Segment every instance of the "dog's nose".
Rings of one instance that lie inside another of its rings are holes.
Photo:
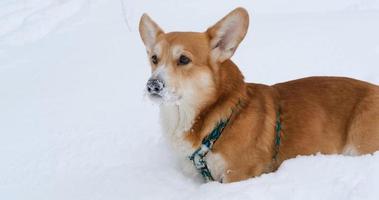
[[[147,91],[151,94],[158,94],[163,90],[164,86],[164,82],[162,80],[158,79],[149,79],[147,83]]]

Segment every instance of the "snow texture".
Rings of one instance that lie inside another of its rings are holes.
[[[379,153],[357,157],[350,157],[339,155],[326,155],[303,156],[284,162],[277,172],[232,184],[221,184],[217,183],[201,184],[184,176],[181,172],[160,131],[157,107],[143,96],[150,71],[143,44],[138,33],[138,19],[145,11],[166,31],[182,30],[203,31],[235,7],[244,6],[249,10],[251,18],[250,31],[233,58],[243,72],[247,81],[269,84],[312,75],[347,76],[379,84],[379,0],[307,0],[257,1],[239,0],[235,1],[217,0],[168,1],[92,0],[1,0],[0,5],[0,199],[5,200],[114,199],[252,199],[256,200],[315,199],[379,199]]]

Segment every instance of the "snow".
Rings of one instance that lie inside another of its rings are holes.
[[[277,172],[233,184],[221,184],[217,183],[201,184],[184,176],[181,172],[160,131],[157,107],[144,97],[144,88],[150,72],[143,44],[139,37],[137,24],[142,13],[147,12],[166,31],[182,30],[203,31],[236,6],[245,6],[251,13],[251,25],[247,36],[233,58],[245,75],[247,81],[270,84],[311,75],[329,75],[348,76],[379,84],[379,0],[327,0],[311,1],[297,0],[235,1],[217,0],[205,1],[195,0],[191,1],[69,0],[2,0],[0,6],[0,199],[164,199],[376,199],[379,195],[379,153],[357,157],[330,155],[303,156],[284,162]]]

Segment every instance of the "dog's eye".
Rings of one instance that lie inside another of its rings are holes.
[[[178,65],[186,65],[192,61],[187,57],[183,55],[181,55],[178,61]]]
[[[158,59],[156,55],[153,55],[151,58],[152,63],[154,64],[158,64]]]

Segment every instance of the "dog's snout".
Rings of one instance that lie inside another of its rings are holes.
[[[147,91],[151,94],[158,94],[163,90],[164,86],[164,82],[162,80],[158,79],[149,79],[147,83]]]

